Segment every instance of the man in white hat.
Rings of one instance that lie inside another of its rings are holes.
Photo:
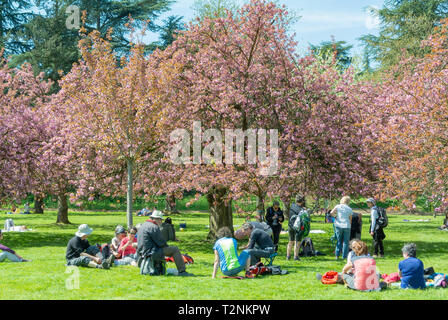
[[[145,223],[144,222],[138,230],[137,237],[138,244],[137,253],[139,255],[144,259],[150,255],[156,261],[163,261],[165,256],[173,257],[179,276],[192,276],[191,273],[186,272],[186,266],[178,247],[174,246],[169,246],[164,238],[160,229],[163,219],[163,213],[155,209],[150,217]]]
[[[87,224],[83,224],[78,227],[78,231],[76,232],[74,237],[68,242],[66,254],[67,266],[79,266],[103,269],[109,269],[114,260],[114,256],[112,255],[106,260],[102,259],[101,253],[98,247],[94,245],[90,245],[87,239],[88,237],[93,231]]]

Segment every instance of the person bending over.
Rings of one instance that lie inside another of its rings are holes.
[[[252,224],[248,223],[244,223],[241,228],[243,236],[249,236],[249,243],[247,247],[249,253],[251,258],[250,265],[254,265],[261,260],[259,258],[269,258],[275,251],[273,242],[269,234],[264,231],[260,229],[255,229]]]

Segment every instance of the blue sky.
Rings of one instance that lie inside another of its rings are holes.
[[[337,41],[343,40],[353,45],[352,54],[362,53],[358,38],[366,34],[377,34],[378,30],[374,18],[366,11],[366,7],[373,6],[380,8],[384,5],[384,0],[317,0],[313,1],[305,0],[278,0],[278,3],[286,5],[290,11],[294,11],[301,17],[298,22],[294,25],[292,31],[296,33],[296,39],[299,43],[299,50],[302,54],[307,52],[309,44],[318,44],[323,41],[330,41],[333,35]],[[195,14],[192,8],[194,0],[179,0],[171,6],[171,10],[160,17],[160,21],[171,15],[184,16],[184,22],[192,20]],[[158,36],[152,35],[151,40],[156,41]],[[237,0],[241,4],[245,2],[244,0]]]

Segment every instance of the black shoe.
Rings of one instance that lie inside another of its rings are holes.
[[[106,262],[108,262],[110,266],[114,266],[115,257],[112,253],[106,260]]]
[[[101,265],[102,269],[110,269],[110,262],[109,264],[107,260],[103,260],[105,261],[102,261]]]
[[[288,261],[292,258],[290,256],[286,256],[286,260]]]
[[[296,257],[294,257],[295,262],[296,261],[300,261],[300,259],[297,255]]]
[[[194,274],[186,272],[187,271],[182,271],[184,272],[180,272],[178,275],[178,276],[185,277],[194,276]]]

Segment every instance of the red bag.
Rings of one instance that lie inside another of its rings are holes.
[[[338,280],[338,272],[334,271],[327,271],[322,277],[321,282],[324,284],[336,284]]]
[[[185,264],[190,265],[188,264],[193,264],[194,262],[193,258],[187,254],[182,254],[183,259]],[[174,258],[172,257],[165,257],[166,262],[174,262]]]

